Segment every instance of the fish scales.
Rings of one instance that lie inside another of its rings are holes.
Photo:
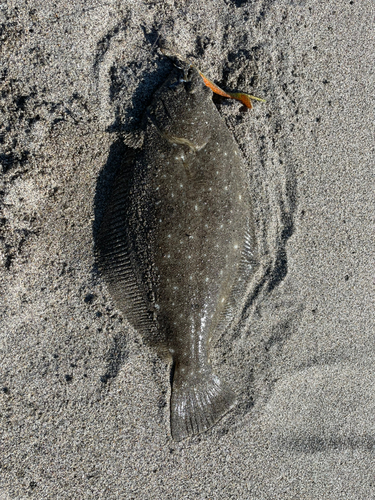
[[[171,359],[173,368],[170,411],[172,437],[177,440],[205,431],[226,413],[235,401],[235,393],[231,387],[212,371],[209,359],[210,339],[227,329],[243,299],[248,282],[257,265],[253,218],[244,165],[239,149],[212,101],[212,93],[204,84],[196,69],[190,68],[187,79],[181,80],[175,70],[156,94],[146,113],[147,122],[143,147],[139,152],[130,151],[124,167],[116,176],[113,192],[102,222],[97,244],[99,265],[115,301],[129,321],[160,354]]]

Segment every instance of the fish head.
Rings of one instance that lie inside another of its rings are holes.
[[[156,94],[153,104],[147,110],[148,121],[151,127],[155,127],[160,136],[174,144],[184,144],[194,151],[202,150],[210,139],[212,132],[212,120],[211,113],[218,113],[212,102],[212,91],[204,85],[203,81],[198,72],[193,66],[185,73],[175,70]]]

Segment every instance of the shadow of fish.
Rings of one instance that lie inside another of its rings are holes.
[[[235,393],[212,369],[209,360],[210,343],[214,337],[225,331],[241,304],[249,279],[256,269],[256,247],[251,208],[244,165],[237,145],[212,102],[212,93],[204,84],[197,70],[191,67],[185,80],[179,80],[176,69],[156,94],[147,112],[147,123],[143,147],[139,152],[130,151],[127,166],[116,177],[112,194],[97,239],[98,263],[115,301],[128,320],[161,355],[172,360],[172,387],[170,407],[172,439],[178,440],[207,430],[230,409],[235,400]]]

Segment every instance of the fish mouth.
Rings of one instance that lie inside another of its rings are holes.
[[[155,128],[159,135],[170,143],[173,144],[179,144],[187,146],[191,151],[195,153],[200,151],[208,144],[209,140],[199,144],[197,144],[190,140],[185,137],[181,137],[162,131],[157,125],[153,116],[149,112],[148,117],[150,122]]]

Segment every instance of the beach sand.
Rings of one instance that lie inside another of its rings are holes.
[[[1,41],[0,77],[1,99],[0,142],[0,294],[0,499],[286,499],[369,499],[375,496],[374,243],[375,206],[374,201],[374,74],[375,12],[372,0],[200,1],[110,1],[47,2],[23,0],[0,5]],[[245,114],[236,101],[219,103],[219,111],[240,147],[246,163],[257,228],[260,256],[260,271],[249,285],[247,300],[232,329],[214,343],[211,355],[214,368],[236,388],[237,404],[215,427],[203,434],[177,443],[171,439],[169,422],[170,366],[156,356],[115,306],[94,262],[94,241],[115,175],[123,160],[125,145],[136,138],[144,111],[173,66],[159,51],[161,40],[185,58],[191,58],[204,74],[227,90],[242,90],[266,99]]]

